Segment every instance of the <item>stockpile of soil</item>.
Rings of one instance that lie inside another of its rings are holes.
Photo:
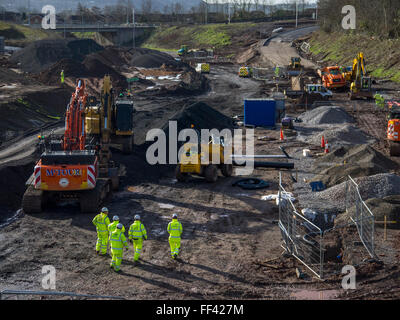
[[[102,78],[107,74],[111,76],[113,87],[126,88],[126,78],[119,73],[114,69],[108,65],[103,63],[92,55],[88,55],[82,63],[79,63],[71,59],[64,59],[56,63],[46,70],[39,74],[38,78],[42,83],[50,85],[55,83],[59,83],[61,70],[64,70],[65,78]]]
[[[132,58],[132,54],[131,49],[119,47],[113,47],[108,47],[101,51],[96,52],[91,54],[86,57],[91,57],[96,59],[102,62],[103,64],[111,66],[116,66],[129,65]]]
[[[367,205],[373,213],[376,221],[384,221],[384,217],[386,216],[388,221],[395,221],[398,223],[388,223],[387,228],[400,229],[400,195],[393,195],[388,197],[380,198],[376,198],[368,199],[366,202]],[[384,227],[384,224],[376,224],[377,227]]]
[[[298,128],[298,133],[297,140],[305,142],[314,145],[320,145],[322,137],[323,135],[326,142],[328,141],[331,150],[341,146],[351,145],[370,144],[375,142],[375,139],[364,132],[358,128],[349,124],[335,125],[328,125],[320,125],[316,127],[311,128],[306,126]]]
[[[136,67],[145,68],[159,68],[163,65],[175,68],[179,68],[185,66],[185,64],[181,62],[177,61],[171,56],[165,53],[149,49],[141,48],[137,48],[131,50],[132,55],[131,64]]]
[[[35,164],[34,159],[36,155],[5,165],[0,166],[0,202],[2,205],[0,212],[0,223],[4,218],[1,214],[3,209],[7,208],[15,210],[21,208],[21,200],[26,188],[25,182],[30,176],[33,172],[33,169]]]
[[[314,172],[322,171],[312,181],[322,181],[326,187],[330,187],[346,180],[349,175],[353,178],[374,175],[380,173],[384,173],[397,168],[398,166],[395,162],[389,159],[368,145],[359,145],[355,146],[347,146],[341,147],[333,152],[318,159],[315,162]],[[326,165],[330,165],[327,169]]]
[[[88,39],[75,40],[67,39],[54,39],[50,40],[40,40],[32,43],[23,49],[15,53],[11,58],[11,62],[18,63],[21,69],[27,72],[38,73],[49,67],[53,64],[63,59],[71,59],[78,62],[82,61],[88,54],[102,50],[103,50],[103,47],[97,44],[94,40]]]
[[[25,84],[29,85],[36,84],[36,81],[33,80],[25,75],[20,74],[9,69],[10,68],[0,67],[0,88],[1,90],[2,84],[6,85],[16,83]]]
[[[204,129],[216,129],[220,130],[227,129],[234,129],[233,120],[214,109],[207,104],[203,102],[198,102],[191,105],[183,107],[181,111],[174,115],[169,121],[177,121],[178,132],[183,129],[190,128],[193,124],[195,129],[199,130]],[[169,122],[166,122],[162,129],[168,133],[168,128]]]
[[[326,210],[332,212],[339,213],[345,211],[346,187],[346,181],[320,192],[312,192],[300,195],[298,199],[302,207],[317,210]],[[354,180],[358,185],[360,194],[363,200],[374,198],[381,198],[393,195],[400,195],[400,177],[394,174],[386,173],[378,174],[372,176],[356,178]]]
[[[354,119],[344,110],[340,107],[336,106],[321,106],[306,112],[299,116],[299,117],[304,123],[308,125],[329,124],[336,124],[353,123]]]
[[[124,88],[127,86],[126,78],[109,65],[104,63],[93,56],[88,55],[83,62],[83,66],[89,71],[89,77],[95,77],[102,78],[106,75],[110,75],[113,83],[113,87],[117,87]]]

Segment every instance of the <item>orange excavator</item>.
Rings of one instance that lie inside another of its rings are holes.
[[[118,168],[110,161],[111,157],[107,143],[100,143],[100,145],[86,141],[85,124],[85,113],[88,97],[85,91],[85,82],[79,78],[75,91],[72,95],[66,111],[64,136],[58,137],[51,137],[52,141],[44,141],[45,149],[35,167],[32,175],[27,182],[27,187],[22,200],[22,207],[25,213],[40,213],[47,202],[58,202],[64,200],[79,200],[81,212],[97,212],[101,203],[111,190],[118,188]],[[104,153],[108,153],[104,158]]]
[[[387,134],[387,138],[389,142],[390,156],[400,156],[400,103],[397,101],[388,101],[387,103],[389,108],[388,121]]]

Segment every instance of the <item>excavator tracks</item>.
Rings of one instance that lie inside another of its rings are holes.
[[[43,201],[43,191],[41,190],[37,190],[31,185],[30,185],[25,192],[23,196],[22,203],[22,208],[25,213],[39,213],[42,211]]]
[[[79,199],[80,207],[82,213],[94,213],[98,212],[100,206],[103,200],[112,192],[111,187],[111,183],[109,179],[98,179],[96,185],[94,189],[82,192]]]

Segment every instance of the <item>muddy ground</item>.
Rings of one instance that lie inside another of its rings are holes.
[[[160,127],[186,104],[201,101],[230,117],[242,114],[243,98],[258,97],[266,90],[264,84],[251,79],[239,79],[236,65],[214,66],[208,76],[210,88],[206,93],[189,96],[140,96],[136,97],[135,136],[136,150],[132,156],[124,156],[115,150],[114,157],[128,168],[120,190],[106,203],[111,215],[118,214],[126,228],[132,223],[134,214],[139,213],[148,231],[149,239],[145,242],[141,265],[133,266],[133,247],[125,254],[121,274],[114,273],[109,267],[110,257],[95,256],[96,231],[91,222],[93,216],[79,213],[79,206],[73,203],[51,208],[40,214],[30,215],[19,214],[18,219],[0,230],[0,289],[20,289],[41,290],[42,269],[43,265],[53,265],[57,271],[57,290],[81,293],[122,297],[130,299],[346,299],[395,299],[400,297],[399,280],[399,231],[389,229],[387,241],[383,241],[382,229],[377,229],[376,236],[377,253],[385,264],[367,263],[358,267],[357,290],[345,291],[341,289],[340,262],[334,265],[331,270],[337,270],[322,281],[317,279],[296,260],[282,257],[280,229],[277,224],[278,209],[274,202],[261,201],[261,195],[276,194],[278,189],[278,171],[269,169],[256,169],[252,176],[270,181],[270,188],[262,190],[243,190],[231,184],[241,177],[221,178],[215,183],[209,185],[201,178],[193,177],[188,183],[179,183],[174,179],[173,166],[150,166],[146,161],[145,133],[149,128]],[[279,130],[256,129],[255,153],[280,154],[278,146],[285,146],[290,155],[309,145],[286,140],[279,142]],[[183,227],[181,263],[170,259],[166,228],[172,212],[177,212]],[[372,122],[382,122],[381,116],[365,112],[353,112],[360,128],[380,139],[375,147],[387,155],[382,133]],[[361,111],[373,107],[370,102],[349,103],[344,101],[344,94],[338,93],[338,103],[349,111],[356,105]],[[291,191],[293,182],[288,172],[282,171],[284,187]],[[305,273],[304,279],[297,279],[295,270],[296,266]],[[291,116],[301,112],[290,108]]]

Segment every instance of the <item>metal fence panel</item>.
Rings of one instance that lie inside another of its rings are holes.
[[[350,217],[356,226],[361,240],[366,249],[371,257],[375,258],[374,238],[375,226],[375,222],[374,215],[362,199],[359,190],[357,183],[348,175],[348,180],[346,184],[346,212]]]
[[[318,227],[302,215],[297,212],[296,209],[291,200],[284,197],[287,193],[280,182],[279,187],[279,225],[283,241],[283,246],[287,252],[293,256],[306,266],[311,271],[321,279],[323,276],[323,263],[324,259],[323,242],[323,234],[320,228]]]

